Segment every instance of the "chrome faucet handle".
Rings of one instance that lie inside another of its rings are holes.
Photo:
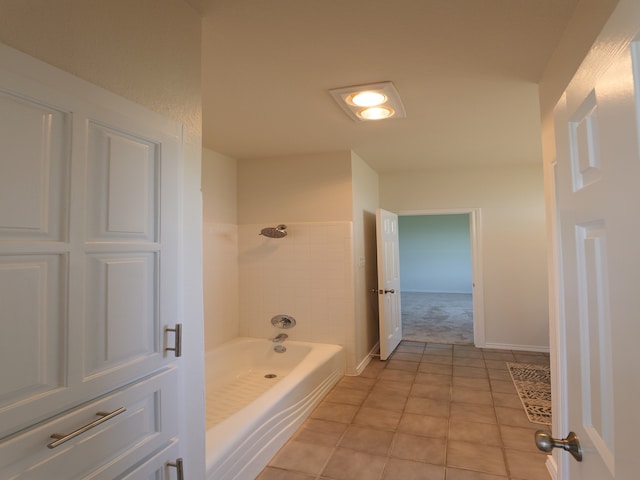
[[[280,328],[285,329],[293,328],[296,324],[296,320],[291,316],[282,314],[279,314],[271,318],[271,324],[276,327]]]

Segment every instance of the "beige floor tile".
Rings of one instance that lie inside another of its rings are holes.
[[[338,442],[346,430],[348,424],[327,421],[323,420],[310,418],[304,422],[293,437],[293,439],[301,442],[329,446],[335,446]]]
[[[528,428],[516,427],[505,425],[500,425],[500,430],[505,448],[528,451],[534,453],[541,453],[536,447],[534,438],[535,434],[535,430]],[[540,424],[540,429],[544,429],[544,426]]]
[[[452,402],[461,403],[472,403],[486,405],[493,405],[493,399],[491,392],[457,386],[452,387]]]
[[[452,381],[452,376],[443,374],[417,372],[414,382],[419,384],[440,385],[451,385]]]
[[[357,390],[361,390],[367,392],[376,384],[376,379],[372,378],[367,378],[360,376],[344,376],[337,384],[335,388],[340,387],[348,388]]]
[[[363,403],[368,394],[368,392],[364,390],[352,389],[353,388],[335,386],[325,398],[326,401],[334,403],[339,403],[359,406]]]
[[[444,464],[445,448],[446,443],[445,439],[428,437],[398,432],[394,440],[391,451],[391,455],[395,457],[441,465]]]
[[[453,376],[453,385],[468,388],[486,391],[490,391],[490,386],[488,378],[473,378],[469,377]]]
[[[502,449],[498,447],[459,441],[449,440],[447,447],[447,455],[446,464],[448,466],[505,476],[507,473],[504,461]]]
[[[478,358],[482,359],[484,358],[483,354],[481,350],[474,347],[466,347],[462,346],[460,347],[456,345],[453,352],[454,358]]]
[[[489,368],[487,371],[490,379],[494,380],[499,380],[512,381],[512,378],[508,370],[502,369],[493,369]]]
[[[384,467],[386,463],[386,457],[374,455],[345,448],[337,448],[327,464],[322,474],[325,477],[338,480],[370,480],[380,478]]]
[[[487,368],[496,369],[507,370],[508,372],[507,362],[503,360],[495,360],[485,359],[484,361]]]
[[[257,478],[257,480],[313,480],[317,477],[304,474],[272,467],[267,467]]]
[[[392,356],[392,360],[406,361],[415,362],[420,362],[422,355],[422,349],[418,352],[412,352],[396,351]]]
[[[407,395],[397,395],[386,392],[378,392],[374,391],[368,395],[363,404],[364,407],[375,408],[396,411],[401,411],[404,409],[407,399]]]
[[[391,431],[387,431],[356,425],[350,425],[340,441],[339,446],[378,455],[386,456],[391,446],[395,434]]]
[[[371,393],[382,393],[394,395],[401,395],[408,396],[410,392],[412,384],[404,382],[398,382],[379,380],[373,387],[371,390]]]
[[[387,364],[386,369],[407,371],[410,372],[416,372],[418,368],[419,361],[410,361],[398,359],[394,358],[388,360]]]
[[[494,392],[504,393],[517,394],[513,381],[509,380],[501,380],[493,379],[495,380],[490,380],[491,390]]]
[[[523,408],[522,403],[518,395],[514,393],[505,393],[495,392],[491,395],[493,396],[493,401],[495,406],[500,406],[512,408]]]
[[[396,352],[402,352],[413,353],[422,354],[424,350],[425,344],[405,344],[401,343],[396,349]]]
[[[376,379],[380,373],[384,370],[385,364],[377,360],[372,360],[366,368],[360,374],[359,378]]]
[[[535,430],[543,428],[543,425],[530,422],[523,408],[512,408],[496,406],[495,408],[499,424],[527,428]]]
[[[425,463],[401,459],[390,458],[383,474],[382,480],[442,480],[444,477],[444,467]]]
[[[446,467],[446,480],[507,480],[507,476],[500,476],[484,473],[471,471],[467,470],[463,470],[452,468]]]
[[[539,453],[533,453],[506,449],[507,464],[510,476],[515,479],[522,480],[550,480],[550,476],[545,464],[547,456]]]
[[[454,351],[453,364],[455,366],[463,366],[480,368],[484,368],[486,367],[484,359],[480,356],[481,357],[471,357],[456,355]]]
[[[449,425],[449,433],[448,438],[451,440],[456,440],[469,442],[478,444],[493,445],[497,447],[502,447],[499,427],[495,424],[471,422],[467,421],[452,420]]]
[[[480,378],[487,379],[487,369],[483,367],[482,368],[467,366],[454,365],[453,370],[453,377],[463,377]]]
[[[508,351],[483,351],[483,355],[486,360],[500,360],[504,361],[515,362],[515,357],[512,352]]]
[[[537,364],[548,365],[550,362],[549,355],[542,353],[524,352],[522,353],[518,352],[514,352],[514,356],[517,363],[524,363]]]
[[[439,438],[446,438],[448,430],[448,418],[436,417],[425,415],[420,415],[409,413],[404,413],[398,426],[398,431],[400,432]]]
[[[399,424],[402,414],[398,411],[391,411],[380,409],[364,407],[362,406],[353,420],[353,423],[359,425],[366,426],[388,430],[395,430]]]
[[[334,450],[332,447],[311,444],[300,442],[294,440],[287,443],[270,462],[269,466],[314,475],[319,474]]]
[[[453,369],[452,365],[439,364],[435,363],[429,363],[421,362],[418,369],[418,372],[425,373],[439,374],[446,375],[452,375]]]
[[[439,385],[417,384],[413,384],[410,392],[410,396],[429,398],[444,400],[450,400],[450,395],[451,387],[447,385]]]
[[[450,401],[418,397],[409,397],[409,398],[405,406],[405,412],[423,415],[428,415],[438,417],[448,417],[450,409]]]
[[[415,377],[415,373],[406,371],[389,369],[385,368],[385,369],[381,371],[377,378],[381,380],[390,381],[403,382],[407,383],[412,383]]]
[[[311,415],[311,418],[319,419],[344,423],[350,423],[354,417],[359,408],[358,406],[344,404],[332,403],[326,401],[321,403]]]
[[[452,401],[450,416],[452,421],[463,421],[484,423],[497,424],[496,416],[493,405],[488,405],[464,403],[453,403]]]

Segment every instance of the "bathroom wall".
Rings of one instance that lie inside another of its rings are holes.
[[[549,346],[544,191],[541,165],[526,165],[521,167],[508,167],[429,170],[421,172],[389,173],[380,175],[380,198],[382,208],[398,213],[434,209],[481,208],[481,216],[485,334],[487,346],[522,348],[545,351]]]
[[[0,0],[0,42],[12,47],[182,123],[184,127],[184,169],[181,184],[183,194],[182,223],[176,226],[182,233],[181,318],[184,325],[183,349],[190,353],[183,357],[185,387],[190,391],[188,413],[181,424],[185,467],[192,478],[204,478],[204,409],[202,343],[203,320],[202,305],[202,211],[200,189],[201,167],[201,88],[200,71],[201,49],[201,17],[182,0],[119,0],[99,1],[73,0],[58,1],[44,0]]]
[[[299,324],[288,333],[295,339],[322,342],[337,343],[346,346],[347,370],[353,374],[356,367],[353,244],[352,156],[350,151],[251,160],[238,162],[238,217],[240,292],[240,333],[268,338],[276,333],[270,323],[271,316],[279,313],[292,314]],[[263,227],[274,227],[281,223],[288,225],[288,235],[280,239],[272,239],[257,235]]]
[[[378,344],[379,334],[378,311],[378,295],[371,290],[377,289],[376,229],[376,211],[379,205],[379,181],[378,174],[356,154],[351,152],[353,215],[353,251],[355,267],[354,272],[355,357],[356,366],[361,369],[368,360],[368,355]]]
[[[203,225],[203,273],[205,332],[205,350],[211,349],[239,335],[239,288],[238,255],[237,198],[237,162],[233,159],[219,154],[208,149],[203,149],[202,167]]]

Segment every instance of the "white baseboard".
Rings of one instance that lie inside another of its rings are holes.
[[[546,467],[550,474],[552,480],[557,480],[558,478],[558,471],[557,464],[554,457],[552,455],[548,455],[546,462]]]
[[[364,358],[356,368],[356,371],[355,376],[357,376],[361,374],[370,362],[375,355],[379,350],[379,342],[377,342],[366,357]]]
[[[537,352],[546,353],[550,353],[550,347],[548,346],[519,345],[515,344],[486,343],[482,348],[496,349],[503,350],[515,350]]]

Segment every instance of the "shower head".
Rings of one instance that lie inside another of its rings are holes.
[[[281,224],[276,227],[269,227],[261,229],[260,235],[262,235],[271,238],[281,238],[287,235],[286,229],[286,225]]]

